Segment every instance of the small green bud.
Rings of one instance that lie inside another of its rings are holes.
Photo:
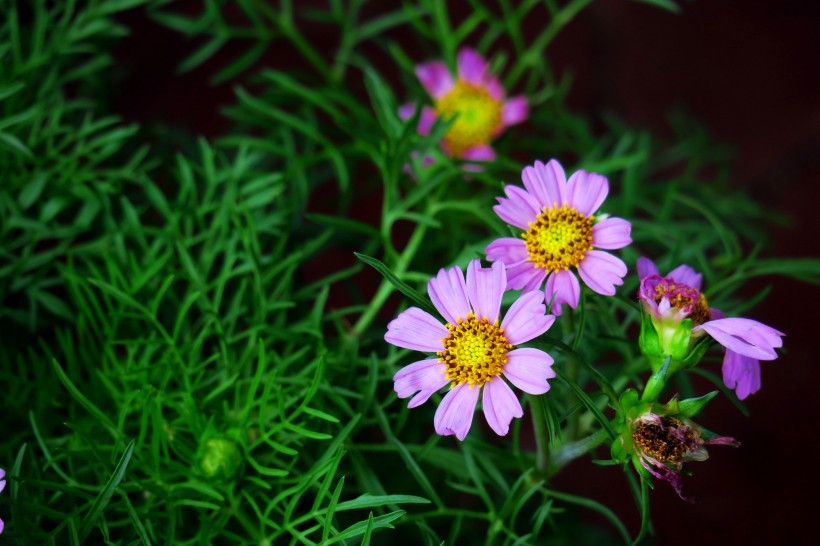
[[[243,461],[242,455],[236,443],[228,439],[215,437],[207,440],[200,446],[199,469],[206,478],[229,479],[235,475],[242,465]]]

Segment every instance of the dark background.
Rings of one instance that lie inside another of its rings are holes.
[[[820,197],[820,3],[765,0],[681,2],[682,12],[677,16],[644,4],[619,0],[600,0],[577,16],[552,45],[547,56],[559,74],[569,70],[575,77],[568,101],[573,110],[594,117],[610,111],[634,125],[671,138],[666,115],[681,106],[706,125],[716,140],[733,147],[733,187],[745,189],[760,202],[792,217],[790,227],[774,227],[773,256],[818,257],[820,232],[814,220]],[[694,505],[683,502],[663,483],[652,493],[652,512],[660,544],[810,544],[815,534],[816,494],[820,486],[815,458],[820,451],[817,392],[820,364],[814,345],[820,297],[817,287],[782,278],[766,278],[749,283],[749,295],[769,284],[775,286],[769,297],[748,315],[786,332],[785,353],[776,361],[763,363],[763,389],[747,401],[752,414],[748,419],[721,396],[713,402],[701,420],[711,429],[740,439],[740,449],[714,447],[709,462],[691,465],[694,475],[685,479],[685,491],[698,500]],[[128,14],[122,20],[133,32],[116,50],[122,79],[117,83],[115,107],[125,119],[150,127],[154,123],[175,124],[212,139],[230,126],[218,110],[233,102],[232,83],[213,87],[208,79],[219,68],[221,56],[188,74],[176,74],[176,67],[197,45],[139,14]],[[555,486],[572,493],[591,496],[616,509],[635,532],[638,524],[634,507],[619,472],[581,460],[568,467]],[[293,65],[294,56],[271,50],[260,64],[281,69]],[[331,48],[337,43],[326,36],[307,34],[310,40]],[[199,2],[180,2],[174,9],[195,13]]]

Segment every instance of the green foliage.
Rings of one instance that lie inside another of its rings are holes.
[[[359,0],[331,0],[320,8],[290,2],[207,0],[195,17],[175,13],[173,3],[111,0],[24,3],[1,0],[6,25],[0,26],[0,283],[2,338],[0,373],[6,403],[0,457],[10,483],[0,501],[6,539],[19,544],[470,544],[478,541],[506,545],[639,539],[649,530],[647,482],[625,474],[643,518],[640,531],[629,529],[611,507],[553,488],[552,475],[614,435],[611,420],[625,387],[641,384],[650,369],[634,342],[641,318],[632,297],[638,283],[631,278],[615,298],[585,297],[575,316],[540,342],[562,363],[548,400],[541,407],[553,463],[544,469],[519,441],[530,434],[516,419],[508,438],[499,439],[477,425],[460,445],[432,433],[433,402],[410,413],[392,390],[392,375],[414,357],[383,342],[385,323],[398,311],[396,290],[423,307],[426,282],[439,268],[454,263],[464,266],[507,228],[490,210],[503,182],[517,182],[522,164],[554,155],[610,177],[613,190],[606,211],[632,220],[635,243],[621,254],[630,266],[641,253],[656,256],[662,270],[686,261],[704,272],[721,309],[740,309],[734,292],[750,277],[779,273],[816,282],[818,261],[764,259],[766,210],[727,186],[726,154],[683,115],[671,120],[679,137],[670,145],[608,118],[602,135],[564,105],[569,79],[557,80],[542,56],[551,41],[589,1],[471,3],[469,16],[456,21],[443,1],[425,0],[372,11]],[[225,110],[234,127],[211,144],[190,134],[192,154],[173,154],[173,144],[159,139],[150,151],[137,129],[123,124],[101,99],[110,89],[111,46],[128,31],[116,18],[125,9],[143,9],[157,21],[193,39],[180,71],[199,70],[230,44],[240,51],[216,71],[214,82],[236,79],[236,101]],[[516,139],[513,128],[497,142],[498,160],[469,176],[438,148],[448,124],[438,122],[427,138],[416,134],[417,117],[402,123],[397,105],[427,101],[411,70],[416,62],[393,31],[412,32],[428,57],[453,62],[462,43],[497,52],[491,63],[509,90],[528,94],[532,112],[528,138]],[[256,64],[268,51],[298,55],[299,69],[259,69]],[[578,508],[598,512],[612,528],[585,531],[573,523]],[[309,41],[308,27],[340,37],[331,55]],[[544,20],[543,31],[531,38],[521,31],[524,18]],[[380,203],[362,215],[361,203]]]

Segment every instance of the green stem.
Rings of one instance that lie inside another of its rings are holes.
[[[373,299],[367,309],[362,315],[353,327],[353,332],[356,337],[360,337],[368,327],[384,304],[386,300],[394,290],[393,286],[387,279],[383,279]],[[400,278],[407,270],[412,260],[419,248],[427,231],[427,226],[423,224],[418,223],[406,247],[402,252],[392,270],[395,275]]]
[[[529,397],[533,420],[533,426],[536,445],[536,471],[545,477],[549,475],[551,462],[549,438],[549,433],[545,413],[544,403],[542,395],[531,395]]]
[[[562,330],[564,343],[571,345],[570,340],[574,333],[575,327],[575,321],[574,310],[568,308],[565,312],[562,322]],[[579,411],[575,411],[568,416],[567,437],[570,441],[577,440],[580,426],[580,415]],[[567,374],[567,379],[577,385],[580,373],[580,365],[578,360],[573,354],[569,354],[566,366]],[[568,408],[580,401],[574,394],[570,393]]]
[[[658,371],[652,374],[647,383],[641,398],[642,401],[651,402],[655,402],[664,388],[671,361],[671,356],[668,356],[658,370]]]
[[[553,16],[548,27],[528,46],[526,54],[519,56],[518,60],[505,81],[505,89],[512,89],[518,81],[530,68],[543,59],[545,49],[559,32],[563,28],[584,8],[593,0],[573,0]]]

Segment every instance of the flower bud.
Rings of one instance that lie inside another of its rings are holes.
[[[243,462],[243,458],[239,448],[235,442],[226,438],[216,437],[212,437],[203,442],[200,447],[200,453],[198,467],[201,473],[207,478],[224,479],[229,479],[233,477],[241,467]]]

